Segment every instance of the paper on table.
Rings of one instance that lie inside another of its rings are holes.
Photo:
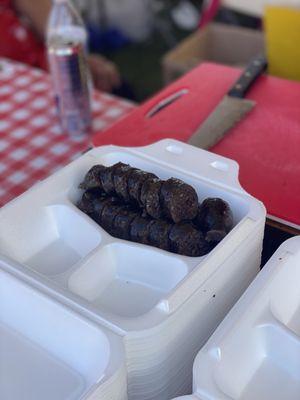
[[[300,80],[300,49],[299,45],[300,41],[300,9],[290,7],[278,7],[268,6],[266,8],[265,19],[266,41],[267,53],[269,64],[269,74],[289,79]]]

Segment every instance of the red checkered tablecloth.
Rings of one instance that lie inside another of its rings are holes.
[[[61,130],[55,109],[49,76],[42,71],[20,64],[0,59],[0,207],[25,191],[38,181],[45,178],[77,157],[90,146],[91,135],[72,138]],[[94,92],[92,105],[93,113],[93,132],[98,133],[111,125],[121,117],[128,113],[134,107],[132,103],[104,93]]]

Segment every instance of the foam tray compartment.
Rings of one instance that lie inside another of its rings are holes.
[[[169,255],[165,252],[153,252],[150,248],[118,242],[110,244],[103,247],[73,273],[69,280],[68,286],[71,291],[86,299],[98,307],[111,313],[123,317],[137,317],[148,312],[188,274],[188,265],[175,256]]]
[[[44,275],[54,277],[66,272],[75,264],[87,255],[101,243],[101,233],[89,220],[79,213],[76,209],[65,204],[55,204],[49,205],[35,204],[34,207],[30,207],[26,208],[26,212],[20,208],[16,208],[14,216],[14,222],[7,224],[5,229],[1,229],[0,235],[1,247],[1,252],[7,255],[13,255],[14,259]],[[11,222],[11,215],[6,216]]]
[[[207,343],[199,353],[194,364],[194,393],[195,399],[230,400],[250,400],[254,399],[267,400],[294,400],[299,399],[300,387],[300,333],[299,326],[300,294],[299,290],[300,280],[299,268],[300,252],[300,237],[296,237],[284,243],[273,256],[239,301],[223,321]]]
[[[17,400],[21,399],[40,400],[67,400],[90,399],[92,395],[104,394],[101,385],[105,385],[123,370],[123,374],[119,381],[115,380],[114,384],[122,386],[123,394],[116,398],[126,400],[124,356],[120,340],[113,334],[85,319],[18,278],[6,271],[7,264],[4,260],[0,260],[0,346],[1,350],[0,359],[1,366],[0,383],[0,398],[4,400]],[[110,392],[115,392],[111,387]]]
[[[261,203],[244,192],[238,182],[238,165],[233,161],[173,140],[165,140],[143,148],[125,148],[106,146],[94,149],[84,155],[0,210],[0,253],[15,260],[13,270],[24,279],[34,280],[40,289],[51,294],[96,322],[123,336],[127,362],[129,400],[166,400],[173,396],[185,393],[190,387],[192,375],[192,363],[195,355],[259,270],[265,218],[265,209]],[[177,255],[152,247],[119,240],[111,236],[75,206],[83,193],[77,188],[91,166],[99,163],[108,166],[120,161],[156,174],[163,179],[174,177],[184,180],[196,189],[200,201],[208,197],[221,197],[230,204],[234,217],[234,228],[218,246],[206,256],[193,258]]]

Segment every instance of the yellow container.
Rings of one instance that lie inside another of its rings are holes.
[[[289,7],[283,7],[267,6],[265,14],[265,28],[267,53],[269,64],[269,72],[270,74],[293,80],[300,80],[300,9]]]

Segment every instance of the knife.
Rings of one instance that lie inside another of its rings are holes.
[[[227,131],[233,127],[247,114],[252,110],[256,103],[252,100],[248,100],[244,98],[249,89],[257,79],[267,68],[267,59],[263,56],[257,56],[252,60],[234,85],[224,97],[214,110],[194,133],[189,140],[189,143],[197,147],[207,149],[211,147],[223,138]]]

